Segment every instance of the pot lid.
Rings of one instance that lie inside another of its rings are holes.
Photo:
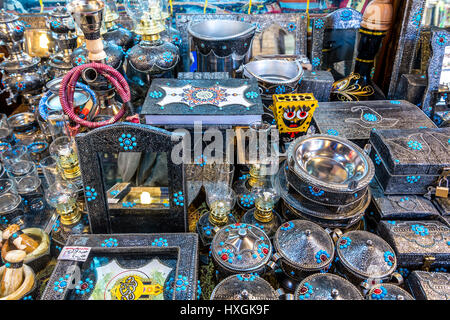
[[[242,223],[236,223],[224,227],[219,230],[214,237],[211,245],[211,249],[213,257],[217,263],[226,269],[233,271],[239,272],[243,271],[248,272],[259,269],[268,262],[272,254],[272,246],[269,238],[262,230],[255,226]]]
[[[65,6],[57,5],[49,14],[50,17],[61,18],[67,18],[71,17],[71,14],[70,14]]]
[[[298,286],[294,295],[296,300],[363,300],[363,297],[359,290],[351,283],[347,280],[339,276],[328,273],[317,273],[305,278]]]
[[[325,230],[315,223],[305,220],[292,220],[281,225],[274,236],[274,246],[277,253],[290,264],[301,269],[312,269],[317,270],[325,268],[334,259],[334,245],[330,236]]]
[[[415,300],[408,292],[396,285],[390,284],[380,284],[375,286],[368,292],[367,297],[368,300]]]
[[[250,274],[238,274],[227,277],[216,286],[211,295],[211,300],[277,300],[278,296],[272,286],[267,281],[256,275]]]
[[[0,64],[0,69],[4,69],[5,71],[10,73],[15,72],[23,72],[23,70],[33,67],[37,66],[40,62],[40,58],[38,57],[31,57],[27,54],[24,51],[20,56],[20,60],[14,60],[16,59],[12,56],[4,61]]]
[[[6,12],[3,8],[0,12],[0,23],[7,23],[12,22],[18,20],[18,16],[14,14]]]
[[[359,231],[351,231],[346,233],[339,238],[336,245],[337,249],[337,254],[342,264],[351,271],[364,278],[384,278],[393,272],[396,268],[397,264],[396,257],[393,250],[388,243],[378,236],[372,233],[358,230]]]

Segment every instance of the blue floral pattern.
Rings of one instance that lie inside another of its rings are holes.
[[[317,67],[319,66],[321,62],[320,58],[316,57],[312,59],[312,65],[316,67]]]
[[[91,186],[86,186],[85,188],[85,192],[86,200],[89,202],[95,200],[98,194],[97,193],[95,189],[96,188],[89,187]]]
[[[174,56],[172,52],[167,51],[163,53],[162,56],[163,61],[167,63],[172,63],[173,59],[174,61]]]
[[[411,230],[417,235],[423,236],[427,236],[429,234],[429,230],[423,225],[417,224],[415,224],[411,226]]]
[[[352,241],[349,237],[344,237],[346,236],[342,237],[340,241],[339,242],[339,247],[340,249],[344,249],[350,246]]]
[[[324,194],[324,190],[320,190],[319,188],[311,186],[308,186],[310,193],[314,196],[319,197],[317,196],[322,196]]]
[[[160,91],[150,91],[149,94],[150,97],[156,99],[158,99],[162,97],[163,95],[164,94]]]
[[[287,28],[289,32],[291,32],[295,31],[297,27],[296,24],[291,22],[292,23],[288,23]]]
[[[299,299],[301,300],[308,299],[313,293],[313,286],[308,283],[306,281],[300,289],[299,292]]]
[[[381,159],[378,154],[375,154],[374,159],[375,163],[378,165],[382,164],[381,163]]]
[[[343,10],[340,15],[341,20],[346,21],[350,21],[352,19],[353,15],[352,11],[350,10]]]
[[[316,29],[322,29],[324,26],[324,20],[321,18],[319,18],[315,20],[314,25]]]
[[[324,262],[330,258],[330,254],[326,251],[324,250],[320,250],[315,254],[316,262],[319,264],[323,262]]]
[[[386,263],[390,266],[394,266],[393,265],[395,261],[395,257],[393,253],[389,251],[385,251],[387,252],[384,252],[384,259]]]
[[[118,242],[116,238],[108,238],[110,239],[105,239],[101,244],[102,247],[109,247],[107,248],[116,247],[118,246]]]
[[[56,281],[53,283],[53,287],[54,291],[61,293],[62,293],[67,286],[68,285],[68,281],[70,277],[70,275],[66,274],[64,277],[60,277],[58,281]]]
[[[285,223],[279,228],[283,231],[287,231],[290,230],[294,228],[294,223],[291,221]]]
[[[286,89],[284,85],[279,85],[281,86],[277,86],[275,90],[276,93],[279,94],[284,94],[286,91]]]
[[[254,204],[255,199],[253,195],[249,194],[245,194],[241,196],[240,201],[240,205],[244,207],[245,208],[249,208],[253,206]]]
[[[151,244],[152,246],[161,247],[166,247],[168,246],[167,239],[165,239],[161,237],[161,238],[154,239]]]
[[[419,176],[407,176],[406,179],[407,182],[411,184],[415,183],[419,181],[421,177]]]
[[[328,135],[338,136],[338,131],[334,129],[328,129],[327,132]]]
[[[181,191],[177,192],[179,193],[174,193],[173,198],[173,202],[174,200],[175,205],[183,207],[184,205],[184,199],[183,192]]]
[[[94,286],[93,280],[89,279],[91,278],[86,278],[84,281],[80,280],[78,284],[75,287],[75,293],[79,295],[83,295],[86,293],[90,293]]]
[[[133,148],[137,146],[136,137],[135,137],[130,134],[125,134],[125,133],[121,135],[118,140],[119,141],[119,145],[126,151],[131,150],[129,151],[133,150]]]
[[[365,120],[369,122],[374,122],[378,121],[378,119],[376,115],[371,113],[367,113],[363,115],[364,120]]]
[[[384,298],[387,294],[387,290],[382,286],[379,287],[374,289],[372,295],[371,293],[371,298],[376,300],[380,300],[384,299]]]
[[[255,99],[260,95],[256,92],[254,91],[250,91],[245,94],[245,95],[247,99]]]
[[[423,148],[422,144],[420,142],[413,140],[415,141],[411,140],[407,142],[407,144],[409,148],[410,148],[414,150],[422,150]]]

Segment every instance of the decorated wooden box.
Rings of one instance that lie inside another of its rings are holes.
[[[406,281],[406,286],[417,300],[450,300],[450,273],[437,272],[413,271],[409,276]]]
[[[219,79],[202,80],[158,79],[154,79],[151,85],[142,108],[141,114],[145,117],[145,123],[153,125],[185,125],[192,126],[195,121],[201,121],[203,125],[241,125],[246,126],[255,121],[260,121],[263,113],[263,104],[259,93],[258,82],[254,79]]]
[[[398,266],[415,269],[417,268],[442,267],[446,268],[450,267],[450,252],[449,248],[450,236],[450,228],[439,221],[427,221],[423,220],[411,221],[405,221],[395,220],[393,221],[381,221],[378,226],[378,233],[393,247],[398,259]]]
[[[78,252],[78,258],[84,250],[91,250],[84,256],[85,260],[77,258],[73,250],[59,259],[43,293],[42,300],[187,300],[196,299],[198,292],[197,274],[198,262],[198,234],[184,233],[172,233],[170,234],[116,234],[74,235],[69,238],[62,253],[70,247],[83,247]]]
[[[426,127],[429,128],[436,128],[435,124],[427,117],[423,111],[416,106],[406,101],[382,100],[384,101],[346,102],[321,102],[315,112],[313,118],[318,129],[319,133],[339,136],[350,140],[362,147],[369,139],[371,131],[383,129],[406,129]]]
[[[332,87],[334,79],[330,71],[321,71],[317,70],[315,71],[305,71],[302,79],[297,90],[298,93],[313,93],[314,97],[320,102],[329,101]]]
[[[370,155],[375,165],[375,173],[377,180],[383,189],[385,194],[401,194],[408,195],[413,194],[424,195],[428,190],[428,186],[436,186],[440,175],[444,168],[450,167],[450,128],[440,128],[430,129],[403,129],[399,130],[393,129],[371,131],[370,142],[372,146]]]
[[[376,181],[372,181],[370,185],[372,193],[372,201],[368,209],[368,216],[376,221],[385,220],[402,220],[435,219],[440,215],[438,211],[431,201],[422,196],[414,195],[385,195],[382,189]]]

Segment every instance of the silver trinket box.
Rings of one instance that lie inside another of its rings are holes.
[[[220,282],[213,291],[210,298],[212,300],[278,300],[278,294],[268,282],[257,275],[251,274],[238,274],[236,275],[231,275]]]
[[[390,284],[379,284],[372,287],[366,296],[366,300],[415,300],[408,292],[396,285]]]
[[[312,222],[304,220],[292,220],[281,225],[275,234],[273,241],[276,254],[274,254],[273,259],[278,262],[286,275],[297,280],[301,280],[312,273],[328,271],[334,258],[334,244],[330,235],[322,228],[318,225]]]
[[[327,274],[317,273],[306,278],[300,283],[295,292],[295,300],[363,300],[363,297],[360,291],[351,283],[347,280],[337,275],[326,273]]]

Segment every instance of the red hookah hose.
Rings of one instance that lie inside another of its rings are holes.
[[[62,80],[59,92],[60,102],[63,110],[69,117],[72,120],[78,124],[90,128],[96,128],[114,123],[121,119],[126,111],[126,107],[130,104],[131,96],[129,86],[127,82],[119,72],[110,66],[103,64],[94,62],[87,64],[81,65],[74,68],[67,73]],[[123,102],[121,109],[119,111],[113,118],[106,121],[98,122],[93,122],[82,119],[73,111],[73,100],[76,84],[84,69],[93,69],[103,76],[113,85],[120,96]]]

